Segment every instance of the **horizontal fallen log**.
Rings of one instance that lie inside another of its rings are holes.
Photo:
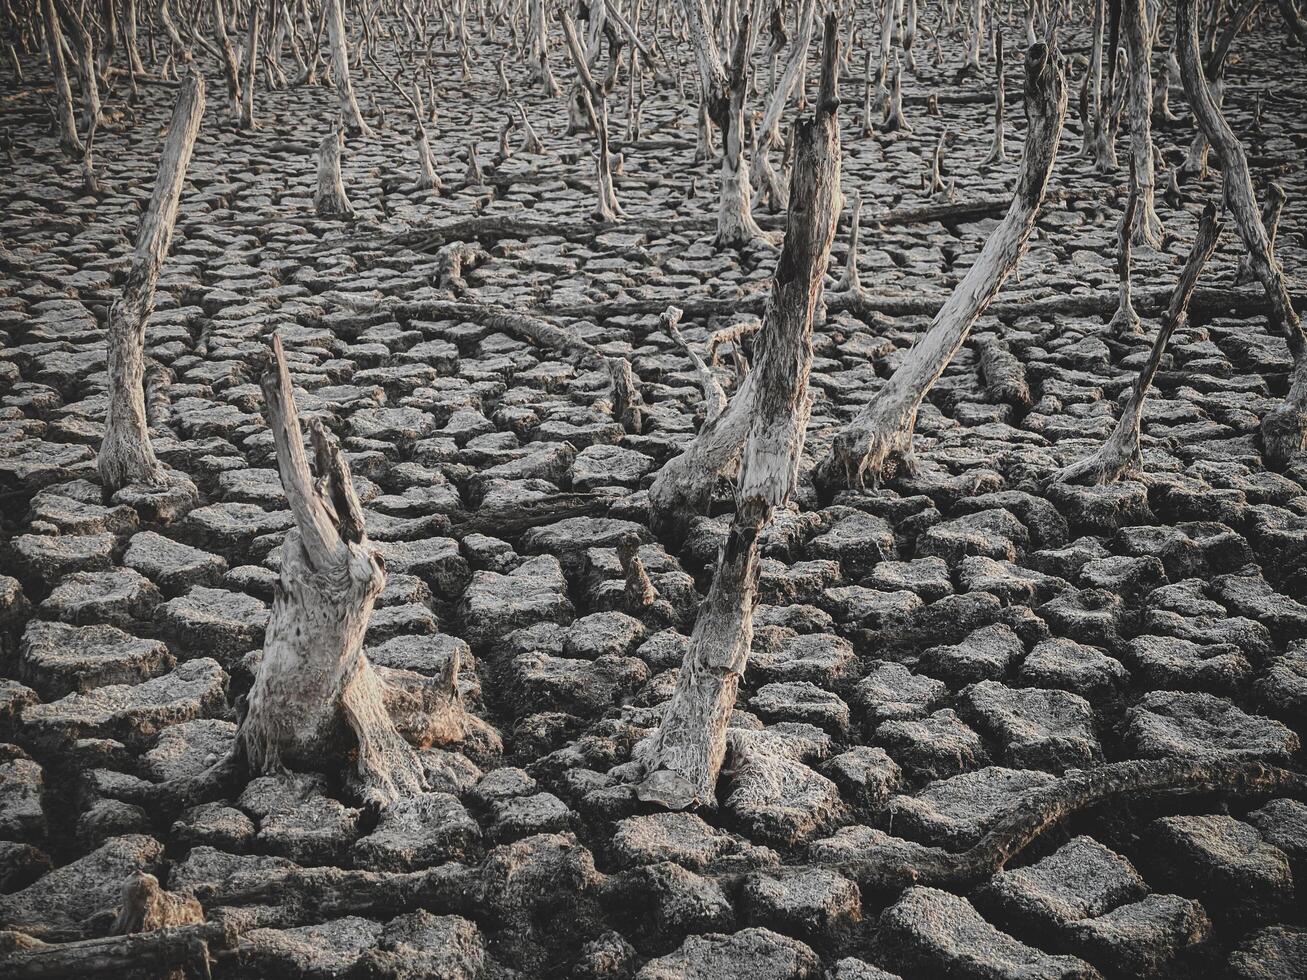
[[[844,859],[823,863],[853,877],[864,888],[890,892],[916,884],[966,888],[999,872],[1041,834],[1089,807],[1128,798],[1168,795],[1215,794],[1227,799],[1279,795],[1302,799],[1307,797],[1307,775],[1257,761],[1202,761],[1182,759],[1146,759],[1109,764],[1088,770],[1070,770],[1061,779],[1018,795],[1000,819],[974,846],[958,853],[910,842]]]
[[[387,237],[380,244],[375,240],[359,240],[358,247],[365,250],[383,248],[412,248],[418,251],[430,251],[449,241],[476,241],[486,246],[502,240],[552,236],[572,241],[588,240],[599,234],[610,233],[645,235],[660,237],[676,234],[705,234],[716,229],[717,218],[711,215],[667,218],[629,218],[614,222],[600,222],[588,218],[567,220],[528,217],[516,212],[458,218],[436,225],[415,227]],[[983,197],[968,201],[920,204],[891,208],[863,219],[865,225],[887,227],[913,225],[934,222],[950,225],[1002,216],[1011,200],[1006,197]],[[785,215],[759,215],[754,218],[764,229],[779,230],[784,228]],[[1074,201],[1079,199],[1076,194],[1049,194],[1049,201]],[[1094,200],[1109,200],[1099,194]]]
[[[168,975],[174,968],[192,966],[196,968],[195,975],[206,975],[212,953],[235,947],[240,929],[236,922],[223,920],[158,929],[153,931],[54,944],[38,943],[0,957],[0,975],[11,980],[65,980],[71,978]]]
[[[993,302],[986,310],[986,316],[1008,321],[1028,316],[1044,318],[1055,316],[1112,317],[1120,300],[1116,291]],[[879,294],[864,290],[860,293],[830,293],[826,295],[827,312],[845,312],[857,315],[877,314],[890,317],[935,316],[947,299],[947,294]],[[1242,317],[1265,314],[1270,309],[1262,292],[1248,288],[1209,287],[1196,289],[1191,309],[1194,320],[1223,315]],[[601,301],[581,307],[556,307],[540,311],[545,315],[598,322],[610,318],[656,315],[667,305],[665,299]],[[740,297],[678,297],[686,320],[699,320],[741,312],[762,313],[768,293],[761,289]],[[1160,312],[1169,298],[1169,288],[1153,287],[1134,291],[1135,306],[1142,312]],[[1293,299],[1297,308],[1307,309],[1307,294],[1299,290]]]

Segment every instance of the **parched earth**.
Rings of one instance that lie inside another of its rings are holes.
[[[564,134],[565,105],[532,87],[504,29],[475,27],[471,82],[438,37],[439,117],[431,136],[445,192],[419,193],[405,109],[376,75],[355,79],[378,134],[346,144],[343,178],[358,220],[326,221],[314,215],[315,149],[337,111],[328,88],[259,89],[254,133],[231,127],[216,73],[147,339],[149,404],[157,454],[201,489],[199,507],[164,525],[102,499],[93,461],[105,413],[105,317],[120,288],[176,89],[147,83],[94,145],[104,193],[90,198],[49,131],[44,62],[24,57],[27,82],[0,95],[12,159],[0,177],[0,510],[5,538],[0,615],[0,924],[51,941],[104,934],[126,878],[137,869],[243,923],[239,945],[215,958],[215,976],[786,978],[1296,977],[1306,969],[1307,804],[1274,794],[1113,800],[1051,827],[997,873],[947,886],[882,887],[847,870],[859,854],[924,845],[963,852],[1019,801],[1073,772],[1129,759],[1257,760],[1301,770],[1307,722],[1307,458],[1274,473],[1258,455],[1258,419],[1283,396],[1291,358],[1246,286],[1232,309],[1199,302],[1172,342],[1144,416],[1145,475],[1105,488],[1045,488],[1044,477],[1105,439],[1150,342],[1109,335],[1122,172],[1102,177],[1082,155],[1074,107],[1040,224],[1019,269],[929,397],[916,427],[921,474],[821,507],[808,479],[765,536],[755,640],[734,723],[786,747],[790,776],[766,806],[732,796],[746,769],[727,766],[716,811],[679,815],[640,808],[619,768],[669,696],[730,510],[729,487],[676,553],[649,533],[645,489],[703,417],[699,385],[657,316],[676,303],[690,344],[761,312],[777,249],[714,249],[715,165],[694,162],[693,65],[679,52],[688,95],[647,83],[638,138],[630,138],[624,77],[611,102],[625,224],[580,228],[594,203],[590,140]],[[302,412],[338,432],[390,577],[366,636],[373,661],[435,675],[459,653],[463,697],[503,734],[503,754],[436,748],[423,753],[432,792],[376,815],[318,776],[254,779],[238,796],[174,814],[129,802],[135,787],[197,772],[226,752],[260,655],[288,513],[256,383],[273,330],[283,336]],[[901,359],[996,224],[995,215],[876,224],[876,215],[944,202],[921,189],[941,129],[948,128],[944,178],[959,204],[1008,194],[1021,148],[1019,26],[1008,29],[1008,163],[990,167],[992,69],[955,83],[962,42],[944,36],[942,66],[924,42],[904,87],[911,133],[862,135],[862,29],[843,86],[843,182],[864,199],[859,273],[882,311],[832,312],[818,325],[806,470]],[[1288,194],[1277,254],[1300,293],[1307,190],[1303,57],[1274,18],[1233,45],[1225,109],[1247,144],[1259,189],[1275,178]],[[632,364],[646,408],[640,435],[612,420],[606,373],[448,311],[451,298],[543,316]],[[1158,196],[1167,243],[1135,254],[1140,294],[1169,290],[1219,173]],[[476,215],[503,217],[454,294],[442,287],[439,224]],[[500,154],[499,130],[514,105],[499,94],[496,65],[504,67],[546,150]],[[1012,353],[1029,382],[1029,403],[989,384],[977,350],[986,342]],[[1166,169],[1180,161],[1194,130],[1177,84],[1156,136]],[[634,534],[659,599],[631,607],[615,548]],[[1242,248],[1228,228],[1203,285],[1230,288]],[[584,511],[527,526],[508,520],[526,504],[557,499]],[[737,375],[727,343],[717,373],[729,391]],[[1056,309],[1078,295],[1092,313]],[[830,285],[845,262],[840,232]],[[484,174],[469,177],[469,142]]]

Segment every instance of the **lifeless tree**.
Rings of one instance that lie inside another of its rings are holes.
[[[745,7],[736,31],[733,57],[729,67],[722,59],[704,0],[682,0],[682,6],[688,25],[699,71],[702,95],[708,117],[722,131],[722,155],[717,240],[719,246],[740,247],[765,237],[752,216],[750,183],[744,165],[744,103],[748,88],[750,63],[755,37],[750,11]]]
[[[1151,32],[1146,9],[1146,0],[1121,0],[1127,48],[1129,59],[1129,109],[1132,171],[1138,199],[1132,236],[1133,242],[1159,249],[1162,238],[1162,223],[1156,212],[1154,200],[1154,164],[1151,131],[1152,89],[1151,58],[1152,51]]]
[[[1062,469],[1053,478],[1054,482],[1100,484],[1112,483],[1139,469],[1142,463],[1141,426],[1145,399],[1160,364],[1171,335],[1187,321],[1187,308],[1205,264],[1215,250],[1222,226],[1214,204],[1209,203],[1204,210],[1193,245],[1179,279],[1172,293],[1167,310],[1161,315],[1156,338],[1127,398],[1116,426],[1102,446],[1088,457]]]
[[[1271,308],[1271,318],[1284,334],[1295,363],[1285,401],[1263,417],[1260,433],[1264,454],[1273,464],[1282,465],[1307,446],[1307,336],[1289,295],[1282,270],[1273,253],[1270,238],[1258,212],[1247,159],[1243,146],[1228,124],[1213,97],[1199,61],[1195,0],[1176,0],[1176,38],[1185,93],[1197,121],[1222,162],[1224,199],[1234,218],[1256,278],[1263,286]]]
[[[226,18],[222,0],[213,0],[212,11],[215,39],[221,59],[222,67],[227,87],[229,114],[238,124],[243,122],[243,103],[238,60],[227,29]]]
[[[984,161],[987,165],[1007,161],[1004,139],[1005,94],[1003,35],[1001,31],[996,31],[994,42],[996,82],[994,116],[994,134],[991,149]]]
[[[1285,192],[1279,183],[1271,182],[1268,186],[1262,217],[1263,226],[1267,229],[1268,245],[1272,254],[1274,254],[1280,218],[1287,199]],[[1253,264],[1247,252],[1240,256],[1234,280],[1234,285],[1240,285],[1254,281],[1256,277],[1253,270]]]
[[[62,20],[70,50],[74,53],[83,102],[83,125],[88,131],[92,124],[101,120],[102,103],[100,98],[94,39],[84,20],[72,4],[56,2],[55,9]]]
[[[279,581],[260,662],[237,734],[237,748],[252,773],[276,773],[286,768],[322,771],[325,762],[343,763],[346,782],[366,803],[384,805],[424,789],[424,772],[416,753],[396,728],[386,705],[386,684],[363,652],[362,643],[375,599],[385,584],[384,564],[365,534],[363,515],[347,463],[336,442],[319,423],[310,426],[317,474],[311,474],[300,431],[300,422],[280,337],[273,335],[271,364],[262,379],[268,422],[274,436],[279,475],[296,523],[283,542]]]
[[[965,340],[972,326],[1018,262],[1035,224],[1056,152],[1068,103],[1061,54],[1041,42],[1029,47],[1025,59],[1024,104],[1028,125],[1014,197],[1004,218],[989,236],[979,256],[934,319],[926,334],[912,347],[896,371],[853,421],[836,435],[831,449],[820,463],[814,478],[823,493],[832,494],[841,487],[861,488],[867,480],[878,487],[896,458],[909,473],[917,469],[911,441],[919,406]]]
[[[142,221],[122,295],[109,308],[107,371],[109,382],[108,406],[104,436],[96,462],[103,489],[113,492],[129,486],[161,489],[169,485],[169,478],[153,452],[145,409],[144,374],[145,329],[153,309],[157,282],[170,244],[184,181],[204,109],[204,81],[193,69],[182,83],[164,144],[153,194]]]
[[[494,756],[503,749],[497,732],[466,709],[457,685],[461,659],[455,652],[436,677],[372,665],[361,647],[375,599],[385,585],[384,563],[366,535],[363,513],[346,460],[333,436],[316,419],[309,424],[315,471],[309,467],[292,386],[280,336],[272,336],[270,362],[261,379],[267,419],[273,435],[280,479],[296,523],[283,540],[279,577],[263,650],[230,753],[201,773],[125,794],[173,811],[225,793],[244,775],[279,775],[293,769],[342,777],[345,787],[366,805],[380,807],[425,789],[424,768],[415,749],[461,743],[472,756]]]
[[[419,176],[414,185],[415,189],[440,192],[443,184],[436,170],[424,120],[421,91],[415,82],[412,97],[407,93],[397,80],[386,71],[375,58],[370,56],[369,60],[374,69],[386,80],[408,106],[414,117],[414,140],[419,166]]]
[[[1132,260],[1131,236],[1135,211],[1138,201],[1137,191],[1132,187],[1127,199],[1118,228],[1118,249],[1119,303],[1118,308],[1109,324],[1109,331],[1116,337],[1142,336],[1143,331],[1140,319],[1133,306],[1131,288]]]
[[[350,62],[342,0],[325,0],[326,6],[324,13],[328,29],[332,61],[332,70],[338,98],[340,113],[351,135],[372,136],[372,131],[363,118],[356,99],[350,75]]]
[[[41,6],[47,54],[53,78],[60,137],[60,148],[69,157],[81,157],[84,151],[77,130],[74,107],[65,58],[63,37],[53,0],[42,0]]]
[[[812,357],[812,320],[840,210],[840,145],[837,112],[838,36],[834,14],[826,16],[820,86],[814,117],[798,123],[787,227],[753,373],[756,390],[737,483],[737,510],[719,555],[712,585],[697,619],[673,696],[666,706],[659,730],[634,748],[633,758],[643,769],[636,793],[641,800],[674,809],[713,805],[715,784],[726,752],[728,723],[752,641],[752,618],[757,576],[757,540],[776,507],[784,507],[795,487],[810,405],[807,387]]]
[[[779,120],[794,89],[801,79],[804,60],[812,34],[815,5],[815,0],[804,0],[799,13],[799,20],[785,67],[778,82],[773,86],[762,122],[755,131],[752,165],[753,187],[766,199],[771,210],[775,213],[787,205],[785,191],[771,164],[770,152],[779,140]]]
[[[324,137],[319,146],[317,180],[315,195],[315,208],[318,215],[325,217],[354,217],[355,211],[344,189],[341,171],[341,154],[344,143],[344,129],[338,125]]]
[[[597,198],[593,216],[597,221],[612,222],[624,215],[617,201],[613,179],[608,122],[608,98],[615,84],[621,44],[615,31],[608,29],[609,53],[609,66],[602,80],[597,80],[592,73],[589,62],[581,48],[573,23],[565,8],[559,8],[559,15],[570,56],[577,73],[578,86],[577,97],[585,112],[591,131],[595,133],[597,142],[596,169]]]
[[[257,77],[260,12],[258,0],[254,0],[249,6],[246,43],[245,48],[245,75],[240,114],[240,128],[248,130],[256,128],[254,116],[254,93]]]

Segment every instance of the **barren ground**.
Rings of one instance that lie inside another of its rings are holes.
[[[104,193],[90,198],[48,128],[46,63],[26,56],[23,87],[5,70],[0,123],[13,145],[0,181],[0,533],[0,924],[51,940],[103,934],[131,870],[248,917],[239,945],[215,959],[218,976],[829,977],[1302,977],[1307,805],[1263,794],[1112,801],[1047,830],[998,873],[936,887],[881,886],[831,862],[910,842],[961,851],[978,841],[1015,799],[1072,771],[1135,758],[1256,759],[1300,770],[1307,723],[1307,458],[1270,472],[1258,454],[1257,422],[1284,394],[1290,354],[1254,301],[1234,313],[1199,300],[1172,342],[1144,416],[1145,476],[1104,488],[1043,488],[1046,475],[1101,443],[1150,343],[1157,305],[1140,300],[1147,337],[1123,341],[1108,335],[1124,169],[1104,177],[1081,155],[1075,93],[1047,204],[1023,262],[930,396],[916,427],[921,474],[821,507],[808,481],[765,536],[756,635],[735,724],[786,733],[802,745],[801,764],[768,806],[738,799],[729,762],[716,811],[675,815],[642,808],[614,774],[669,694],[731,510],[728,487],[677,554],[648,532],[644,488],[698,426],[702,394],[657,317],[674,303],[692,345],[736,319],[760,316],[777,249],[715,249],[716,162],[693,163],[696,79],[689,50],[676,52],[689,95],[647,84],[638,139],[628,140],[625,74],[612,100],[611,127],[625,162],[616,186],[627,224],[577,229],[594,204],[590,138],[565,135],[564,100],[545,98],[510,52],[504,67],[546,150],[497,154],[507,112],[495,73],[508,33],[473,26],[472,81],[435,36],[439,121],[429,128],[444,193],[409,190],[416,169],[404,107],[375,73],[354,79],[377,135],[347,141],[342,171],[356,221],[314,215],[315,150],[337,114],[333,92],[320,86],[257,91],[255,132],[229,125],[222,81],[208,58],[208,105],[146,343],[155,450],[201,488],[199,508],[157,526],[101,499],[94,463],[105,411],[105,326],[150,188],[176,88],[144,83],[134,107],[116,90],[94,149]],[[502,755],[452,746],[423,753],[434,793],[377,816],[324,778],[255,779],[238,796],[173,815],[126,803],[132,784],[194,773],[224,753],[259,657],[288,515],[257,382],[272,331],[282,333],[303,413],[339,433],[390,578],[366,637],[374,662],[434,674],[458,650],[464,698],[503,735]],[[864,199],[859,273],[882,311],[834,312],[817,324],[806,469],[891,371],[982,245],[997,218],[876,224],[877,214],[939,202],[921,188],[941,128],[949,129],[944,171],[957,203],[1009,195],[1022,142],[1020,26],[1008,27],[1008,163],[982,167],[990,146],[992,71],[954,83],[963,45],[946,37],[942,66],[925,45],[904,80],[909,133],[861,135],[862,36],[843,84],[843,186]],[[1273,178],[1288,192],[1277,255],[1300,293],[1307,230],[1303,62],[1274,19],[1234,42],[1224,107],[1247,146],[1259,191]],[[607,375],[493,329],[442,314],[436,248],[412,231],[473,215],[504,217],[457,298],[545,316],[632,363],[647,410],[643,434],[629,434],[610,417]],[[1220,178],[1217,171],[1157,200],[1167,243],[1134,252],[1138,295],[1168,291]],[[997,400],[979,370],[977,339],[1001,343],[1024,365],[1033,407]],[[660,601],[629,615],[615,544],[636,533]],[[1156,136],[1167,170],[1181,159],[1194,129],[1178,84]],[[586,512],[524,528],[508,520],[528,502],[568,493]],[[1228,227],[1202,285],[1229,288],[1243,246]],[[1107,296],[1100,313],[1048,312],[1041,300]],[[564,235],[513,233],[522,218],[557,223]],[[737,378],[728,343],[716,371],[729,390]],[[835,283],[848,245],[842,221],[830,269]],[[485,182],[468,182],[468,143],[475,144]],[[1063,31],[1065,52],[1083,51],[1084,31]],[[572,75],[560,43],[552,52],[560,83]],[[385,41],[387,67],[409,64]]]

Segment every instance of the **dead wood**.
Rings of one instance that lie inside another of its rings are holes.
[[[915,467],[911,443],[917,412],[922,400],[966,339],[971,328],[1018,262],[1035,222],[1055,156],[1067,105],[1066,86],[1060,54],[1041,43],[1032,46],[1026,54],[1025,105],[1029,122],[1016,191],[1007,214],[988,239],[977,260],[938,313],[926,334],[914,345],[889,381],[881,388],[854,421],[836,435],[831,450],[818,465],[815,478],[823,493],[832,493],[840,487],[861,488],[868,478],[874,487],[887,476],[892,460],[900,461],[910,473]]]
[[[1167,309],[1160,319],[1157,336],[1129,394],[1113,432],[1098,450],[1086,458],[1059,471],[1053,478],[1054,482],[1100,485],[1115,482],[1127,474],[1138,470],[1142,463],[1141,426],[1146,395],[1159,367],[1170,336],[1187,321],[1187,309],[1202,270],[1215,249],[1222,226],[1218,220],[1215,205],[1209,202],[1201,218],[1196,237]]]
[[[672,809],[715,805],[715,785],[726,750],[726,730],[751,646],[753,605],[757,586],[757,539],[776,508],[784,506],[795,487],[810,405],[807,387],[812,358],[812,322],[840,209],[840,149],[837,88],[838,36],[834,14],[825,18],[821,79],[814,116],[797,124],[795,163],[791,178],[789,223],[773,283],[771,304],[758,338],[756,365],[746,381],[752,391],[736,489],[737,509],[718,557],[713,583],[699,613],[672,697],[665,708],[658,731],[635,747],[631,756],[643,772],[635,793],[641,800]]]
[[[1176,32],[1180,55],[1182,76],[1187,99],[1206,138],[1222,160],[1224,196],[1244,244],[1252,270],[1265,291],[1272,319],[1285,336],[1294,360],[1294,368],[1285,402],[1262,418],[1261,437],[1264,452],[1270,461],[1280,466],[1307,447],[1307,338],[1288,291],[1283,272],[1274,255],[1271,241],[1258,211],[1245,150],[1225,119],[1213,96],[1199,61],[1195,0],[1178,0],[1176,7]]]
[[[184,968],[198,976],[207,976],[213,953],[233,948],[238,941],[239,927],[231,921],[165,927],[148,932],[88,939],[75,942],[48,944],[38,942],[0,957],[0,974],[12,980],[65,980],[71,977],[120,977],[134,975],[167,976],[176,968]]]
[[[102,486],[110,493],[131,485],[163,490],[170,480],[152,450],[145,405],[144,376],[145,331],[153,308],[158,279],[170,245],[182,188],[204,110],[204,81],[198,73],[192,70],[180,90],[162,150],[154,191],[142,220],[123,293],[112,305],[109,316],[107,369],[110,387],[104,437],[96,460]]]

